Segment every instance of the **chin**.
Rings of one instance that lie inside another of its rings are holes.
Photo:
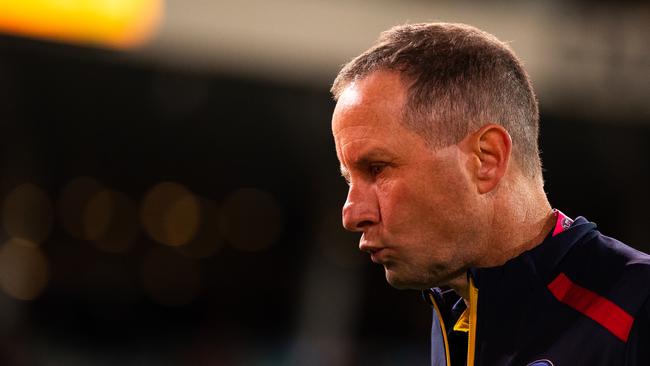
[[[406,289],[421,290],[429,288],[431,287],[421,283],[415,279],[399,274],[394,271],[386,269],[385,274],[387,282],[393,287],[397,289],[404,290]]]

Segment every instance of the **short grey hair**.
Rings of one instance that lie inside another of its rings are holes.
[[[541,177],[541,162],[538,145],[539,123],[538,103],[531,82],[520,61],[509,46],[492,35],[469,25],[448,23],[422,23],[396,26],[382,33],[375,45],[346,64],[340,71],[333,84],[331,91],[336,101],[349,84],[379,70],[399,71],[408,85],[408,96],[403,118],[405,125],[419,134],[433,147],[442,147],[457,143],[470,133],[488,123],[495,123],[504,127],[511,136],[513,143],[513,157],[519,164],[523,173],[531,177]]]

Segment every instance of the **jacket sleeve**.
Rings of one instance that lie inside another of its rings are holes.
[[[650,299],[648,299],[635,319],[634,324],[632,328],[628,339],[626,359],[626,366],[635,366],[650,365]]]

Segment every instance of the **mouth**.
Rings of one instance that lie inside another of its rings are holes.
[[[372,242],[367,240],[364,235],[361,239],[359,243],[359,248],[360,250],[369,254],[371,259],[373,263],[381,264],[385,263],[388,258],[387,257],[388,248],[384,246],[377,242]]]
[[[380,247],[365,243],[362,243],[359,247],[361,251],[365,252],[369,254],[372,262],[380,264],[385,262],[386,258],[386,247]]]
[[[381,264],[385,262],[385,257],[384,252],[385,254],[385,250],[384,248],[380,248],[372,251],[369,251],[372,262],[379,264]]]

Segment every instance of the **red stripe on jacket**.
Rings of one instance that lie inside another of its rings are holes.
[[[598,323],[624,342],[627,341],[634,319],[630,314],[609,300],[595,293],[572,282],[564,273],[560,273],[547,287],[556,298],[556,299],[590,318]]]

